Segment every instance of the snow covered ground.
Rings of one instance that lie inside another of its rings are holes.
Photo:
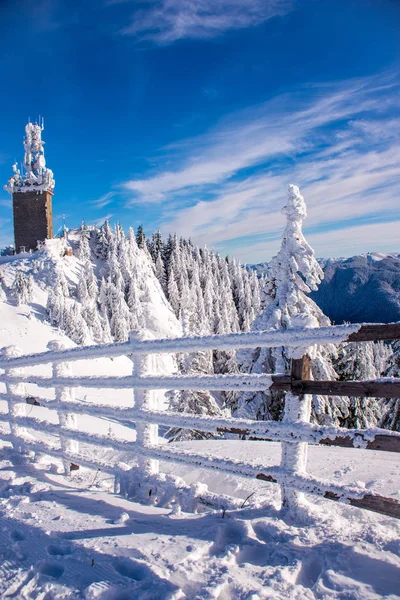
[[[26,457],[14,454],[8,445],[0,443],[0,598],[51,600],[56,599],[148,600],[179,599],[255,600],[261,598],[308,600],[317,599],[364,600],[400,598],[400,524],[396,520],[314,497],[304,525],[292,522],[280,512],[280,491],[277,485],[162,462],[160,471],[183,477],[187,483],[202,482],[213,492],[235,496],[243,500],[243,507],[236,511],[183,514],[175,507],[167,509],[141,505],[114,495],[112,477],[82,468],[69,479],[58,473],[61,463],[43,456],[36,457],[35,465]],[[44,351],[51,340],[63,341],[69,347],[74,343],[47,323],[45,310],[51,267],[42,269],[34,279],[34,298],[30,306],[16,307],[9,292],[17,267],[31,272],[33,256],[0,260],[0,274],[7,299],[0,302],[0,347],[16,343],[24,353]],[[308,471],[313,475],[339,483],[365,483],[367,489],[399,499],[400,459],[397,455],[354,449],[310,447]],[[203,441],[176,443],[170,446],[197,452],[210,452],[222,458],[236,458],[269,466],[280,464],[280,444],[263,442]],[[154,281],[148,308],[148,330],[153,336],[179,335],[180,329],[167,304],[162,303],[157,285]],[[76,363],[73,370],[77,374],[128,375],[133,364],[125,357]],[[125,437],[128,429],[107,420],[79,418],[79,428]],[[72,285],[76,283],[79,263],[75,257],[61,258],[51,251],[48,260],[61,262]],[[101,391],[102,401],[127,406],[132,400],[131,391]],[[174,366],[162,359],[154,367],[155,372],[169,374]],[[77,388],[76,397],[89,402],[99,393]],[[32,415],[46,408],[29,406]],[[56,419],[55,411],[47,411],[47,417]],[[6,404],[0,401],[0,411],[6,411]]]
[[[54,467],[45,458],[35,467],[4,446],[0,451],[0,597],[28,599],[84,599],[125,600],[131,599],[156,600],[185,598],[196,599],[244,599],[273,598],[293,600],[320,599],[372,600],[382,598],[393,600],[400,597],[400,524],[395,520],[357,509],[320,499],[310,506],[308,523],[299,526],[282,517],[278,509],[280,498],[279,488],[275,485],[198,471],[185,471],[186,480],[205,481],[213,491],[234,493],[243,499],[254,493],[244,507],[234,512],[211,512],[200,514],[184,514],[174,510],[143,506],[114,495],[111,481],[94,472],[83,471],[71,478],[56,474]],[[364,480],[367,486],[398,497],[400,457],[371,451],[310,447],[309,467],[311,473],[345,482]],[[267,464],[277,464],[279,457],[279,444],[255,442],[185,442],[183,447],[198,450],[201,444],[212,444],[218,454],[259,460],[261,455]],[[175,467],[174,474],[183,474],[182,467]]]

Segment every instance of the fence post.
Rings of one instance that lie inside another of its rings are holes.
[[[141,450],[145,450],[147,446],[158,445],[158,424],[146,424],[142,422],[136,422],[136,431],[137,435],[136,442],[141,448]],[[132,373],[135,378],[139,378],[147,374],[149,361],[148,356],[135,353],[133,349],[132,355],[133,363],[133,369]],[[134,396],[133,401],[137,410],[147,409],[152,408],[151,392],[149,390],[137,389],[133,389]],[[147,459],[144,455],[140,453],[138,459],[139,471],[147,476],[159,474],[159,460]],[[131,331],[129,340],[135,344],[141,341],[143,337],[139,331]]]
[[[308,443],[304,442],[291,443],[282,441],[281,446],[282,450],[281,463],[281,467],[286,471],[287,475],[306,472]],[[283,422],[290,424],[298,422],[309,422],[311,413],[311,396],[289,392],[285,396],[285,402]],[[282,508],[291,512],[294,517],[300,516],[301,506],[304,501],[304,494],[290,487],[287,483],[283,482],[281,486],[282,496]],[[301,380],[309,380],[311,371],[311,361],[310,356],[306,355],[301,358],[292,360],[291,378],[293,382]]]
[[[26,388],[24,382],[17,382],[14,384],[6,383],[6,392],[8,396],[8,408],[10,433],[12,437],[12,445],[14,450],[21,453],[23,452],[23,441],[18,438],[22,438],[26,432],[26,428],[18,426],[15,420],[15,417],[22,416],[26,416]],[[15,358],[22,355],[22,351],[16,346],[9,346],[2,349],[1,354],[6,358]],[[9,368],[4,370],[6,376],[17,376],[21,375],[21,368]],[[16,399],[15,396],[20,396],[21,400]]]
[[[61,405],[75,400],[75,396],[73,388],[65,387],[55,387],[56,408],[60,427],[60,433],[59,433],[62,458],[65,474],[70,476],[70,472],[79,468],[75,463],[71,463],[66,457],[66,453],[75,454],[79,453],[79,443],[64,436],[63,431],[64,428],[73,429],[78,429],[77,415],[73,413],[68,413],[64,412],[65,408]],[[52,378],[63,377],[70,377],[73,375],[71,363],[52,363]],[[51,351],[59,351],[67,348],[66,343],[56,340],[47,343],[47,348]]]

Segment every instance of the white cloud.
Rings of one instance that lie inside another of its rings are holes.
[[[291,8],[292,0],[157,0],[153,2],[141,2],[132,15],[132,22],[122,30],[122,34],[135,36],[140,40],[147,40],[159,44],[169,44],[181,39],[188,38],[200,39],[216,37],[230,30],[240,29],[255,26],[273,17],[286,14]],[[107,4],[118,4],[119,2],[112,1]]]
[[[355,237],[347,241],[336,232],[343,231],[352,232],[352,227],[358,222],[360,235],[367,235],[366,223],[399,221],[400,157],[400,120],[397,107],[398,89],[394,75],[388,75],[302,89],[227,117],[209,132],[196,138],[183,140],[164,149],[163,160],[175,166],[174,170],[159,170],[148,177],[124,182],[123,187],[129,195],[128,204],[160,203],[162,230],[190,237],[195,243],[204,244],[234,254],[245,260],[266,260],[276,251],[283,222],[280,209],[284,205],[287,185],[292,182],[299,185],[307,201],[309,216],[306,227],[317,243],[316,252],[326,255],[326,247],[318,233],[321,229],[335,229],[332,235],[341,239],[343,254],[351,255]],[[369,237],[359,241],[359,247],[372,250],[380,249],[381,240],[371,236],[383,226],[377,224]],[[263,235],[267,243],[248,245],[252,237]],[[386,238],[384,244],[396,249],[395,238]],[[252,251],[259,256],[251,259]],[[260,256],[261,249],[267,254]]]
[[[112,203],[113,199],[116,194],[116,192],[108,192],[96,200],[92,201],[91,204],[97,208],[99,209],[104,207]]]
[[[347,227],[340,230],[333,230],[328,232],[312,233],[306,233],[307,240],[315,250],[318,257],[344,257],[371,251],[378,252],[388,252],[395,251],[400,252],[400,220],[392,222],[376,223],[358,226]],[[252,263],[263,262],[277,253],[280,246],[280,239],[266,240],[246,247],[238,246],[233,247],[231,254],[240,258],[243,262]]]
[[[185,190],[194,194],[202,187],[222,183],[242,170],[282,157],[292,158],[313,150],[317,144],[329,143],[329,134],[322,129],[343,120],[349,121],[340,140],[344,148],[353,146],[356,138],[360,143],[364,136],[358,123],[352,126],[351,120],[372,112],[377,113],[391,106],[397,101],[395,89],[383,99],[380,93],[382,82],[369,79],[352,81],[337,85],[326,86],[322,89],[308,88],[300,92],[278,97],[262,105],[240,112],[226,119],[207,134],[172,145],[167,150],[179,157],[174,161],[178,166],[180,152],[182,165],[173,171],[162,171],[148,178],[131,180],[124,183],[122,188],[133,193],[130,203],[170,201],[172,194]],[[367,126],[364,121],[364,131]]]

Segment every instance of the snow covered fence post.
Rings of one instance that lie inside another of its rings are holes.
[[[158,444],[158,424],[146,424],[142,422],[136,422],[136,431],[137,435],[136,442],[140,447],[138,459],[139,473],[139,478],[144,476],[147,477],[159,474],[159,460],[147,459],[145,455],[147,446],[153,446]],[[132,373],[134,378],[139,378],[147,374],[148,364],[148,356],[135,353],[135,347],[144,338],[140,332],[135,330],[131,332],[129,338],[133,346],[132,356],[133,362],[133,371]],[[152,408],[151,403],[151,396],[149,390],[137,389],[133,388],[134,397],[133,399],[136,410],[148,409]],[[149,497],[151,494],[151,490],[149,490]]]
[[[26,433],[26,429],[17,425],[15,419],[19,416],[26,416],[26,388],[23,382],[14,384],[6,383],[6,392],[8,396],[8,403],[9,421],[10,433],[12,437],[12,445],[15,450],[22,453],[24,448],[23,440],[18,438],[23,438],[24,433]],[[15,358],[22,355],[22,351],[16,346],[8,346],[2,350],[1,354],[6,358]],[[9,369],[5,369],[5,375],[8,376],[18,377],[21,373],[21,368],[11,368]],[[16,398],[16,396],[22,397],[20,399]]]
[[[72,470],[76,470],[77,465],[66,458],[66,454],[77,454],[79,451],[79,443],[66,437],[63,433],[63,428],[72,429],[78,429],[77,415],[72,413],[65,412],[65,404],[74,400],[74,392],[72,388],[66,387],[55,387],[56,408],[58,416],[60,428],[60,444],[65,474],[69,475]],[[71,363],[52,363],[52,374],[53,378],[62,377],[71,377],[73,373]],[[47,348],[51,351],[58,351],[66,349],[66,345],[62,341],[55,340],[48,343]]]
[[[281,466],[287,475],[289,480],[291,474],[306,472],[308,442],[302,442],[292,443],[288,442],[281,442],[282,451]],[[294,394],[290,392],[285,394],[285,402],[283,422],[291,425],[297,422],[310,422],[311,408],[311,395]],[[282,507],[292,513],[293,517],[301,517],[300,511],[304,496],[302,492],[296,490],[290,487],[290,483],[284,481],[281,487],[282,493]],[[292,367],[291,372],[292,382],[303,380],[309,380],[311,372],[311,360],[308,355],[304,355],[301,359],[292,359]]]

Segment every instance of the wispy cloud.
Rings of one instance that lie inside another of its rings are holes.
[[[277,157],[294,157],[312,151],[316,146],[329,145],[331,133],[323,129],[344,121],[341,134],[337,131],[336,136],[343,135],[342,144],[354,145],[354,140],[349,140],[351,120],[364,114],[374,112],[378,114],[396,103],[396,95],[399,86],[392,86],[384,99],[380,93],[382,85],[372,79],[365,79],[320,88],[314,87],[303,88],[300,92],[278,97],[260,106],[253,107],[227,118],[208,134],[170,146],[168,150],[181,153],[183,166],[175,171],[165,171],[145,179],[132,180],[124,183],[124,188],[135,193],[140,201],[160,202],[173,192],[224,181],[241,170],[258,165]],[[361,132],[356,138],[361,139]]]
[[[110,213],[105,215],[100,218],[97,218],[93,223],[93,225],[98,226],[102,224],[106,221],[109,221],[114,215]]]
[[[132,15],[132,22],[122,30],[122,34],[135,36],[140,40],[145,40],[159,44],[169,44],[181,39],[188,38],[200,39],[216,37],[230,30],[240,29],[255,26],[273,17],[286,14],[291,8],[292,0],[157,0],[153,2],[141,2]],[[118,4],[121,2],[113,0],[107,4]]]
[[[116,194],[117,193],[112,191],[103,195],[99,198],[91,202],[92,205],[99,209],[103,208],[108,205],[112,203],[114,198]]]
[[[243,259],[251,260],[251,247],[248,242],[240,244],[240,238],[273,232],[279,237],[283,221],[280,210],[285,200],[287,183],[294,182],[301,186],[309,207],[308,230],[314,235],[319,230],[350,228],[356,222],[360,226],[385,216],[387,221],[400,220],[398,193],[400,182],[400,117],[396,106],[399,89],[393,74],[329,85],[308,87],[274,99],[267,103],[230,116],[205,135],[176,144],[167,149],[177,165],[174,171],[159,171],[149,177],[125,182],[124,189],[130,194],[129,203],[162,202],[164,229],[191,237],[196,241],[220,248],[235,247]],[[367,239],[370,249],[374,249],[374,239]]]

